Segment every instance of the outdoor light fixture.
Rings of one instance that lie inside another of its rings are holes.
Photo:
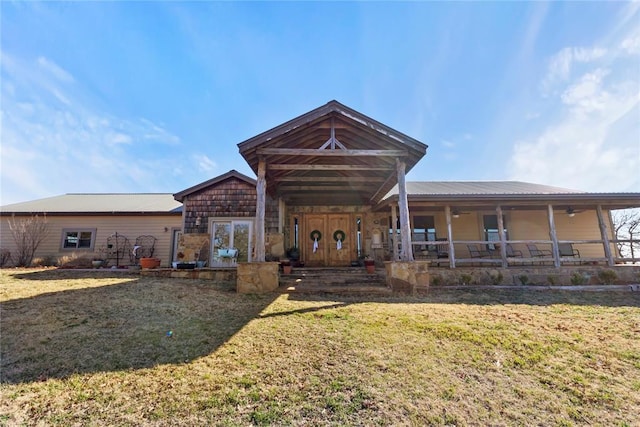
[[[570,208],[567,208],[566,212],[569,217],[573,217],[575,216],[575,212],[573,208],[569,207]]]
[[[460,214],[459,211],[455,210],[452,213],[453,218],[459,218]]]
[[[201,218],[199,215],[196,219],[195,224],[196,226],[200,226],[201,224]]]

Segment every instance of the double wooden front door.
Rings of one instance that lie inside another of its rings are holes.
[[[303,222],[304,226],[300,238],[300,244],[305,265],[310,266],[348,266],[356,257],[351,214],[305,214]],[[315,241],[314,236],[319,238]]]

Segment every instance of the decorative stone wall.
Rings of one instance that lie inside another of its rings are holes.
[[[244,294],[258,294],[271,292],[277,289],[279,285],[279,262],[255,262],[251,263],[238,263],[237,268],[237,292]]]
[[[595,285],[602,284],[601,272],[612,271],[616,274],[612,284],[640,284],[640,266],[624,265],[611,267],[605,266],[577,266],[565,266],[558,268],[547,266],[529,266],[504,268],[463,267],[454,269],[442,268],[431,269],[431,286],[450,286],[467,285],[471,286],[508,285],[575,285],[581,276],[585,285]],[[576,280],[575,275],[580,276]]]
[[[205,261],[209,259],[210,238],[210,234],[187,233],[183,233],[180,237],[177,246],[177,260],[180,262]]]
[[[150,277],[159,277],[176,278],[208,280],[213,282],[224,283],[231,283],[235,284],[237,279],[236,269],[225,268],[223,269],[199,269],[187,270],[165,269],[141,270],[139,275]]]
[[[266,254],[273,256],[271,257],[281,258],[285,257],[284,238],[284,233],[267,233],[265,236],[265,250]]]
[[[418,287],[423,288],[428,288],[429,284],[429,261],[414,261],[412,262],[399,261],[395,262],[385,262],[386,276],[388,286],[396,293],[401,293],[414,294]]]

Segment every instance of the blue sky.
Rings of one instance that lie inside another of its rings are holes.
[[[259,2],[0,2],[1,14],[1,158],[0,205],[73,192],[177,192],[233,169],[253,175],[239,154],[236,144],[334,99],[429,145],[428,154],[410,173],[407,180],[522,180],[588,191],[640,191],[640,3],[612,2],[299,2]]]

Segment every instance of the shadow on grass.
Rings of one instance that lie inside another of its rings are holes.
[[[402,295],[397,295],[389,297],[379,296],[355,295],[290,293],[289,299],[295,301],[317,301],[336,302],[342,305],[365,302],[401,303],[406,304],[457,304],[480,305],[502,305],[507,304],[540,306],[559,305],[590,306],[621,307],[640,307],[640,292],[622,291],[603,291],[599,292],[591,291],[536,289],[531,287],[520,289],[470,289],[441,289],[425,291],[414,296]]]
[[[150,368],[157,365],[185,363],[214,352],[273,302],[280,295],[238,295],[231,284],[221,285],[207,281],[172,279],[157,279],[143,277],[121,283],[48,292],[27,298],[13,299],[0,303],[2,318],[0,381],[4,383],[30,382],[52,378],[65,378],[77,373],[112,371]],[[51,272],[20,273],[21,279],[51,280]],[[92,278],[104,276],[90,272],[76,272],[71,278],[81,280],[86,273]],[[108,277],[124,277],[116,272]]]

